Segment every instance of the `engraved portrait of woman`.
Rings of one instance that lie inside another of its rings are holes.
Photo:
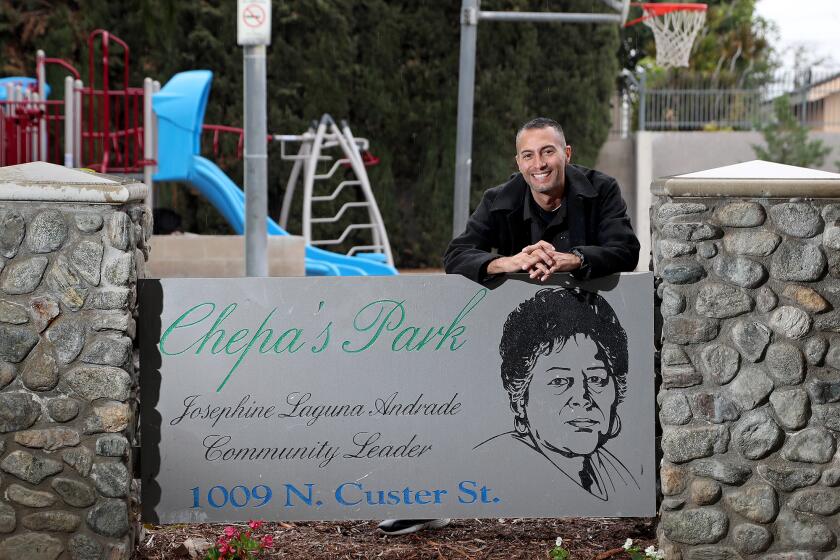
[[[628,469],[608,448],[609,441],[621,433],[619,409],[625,394],[628,369],[628,345],[626,332],[619,322],[613,309],[602,296],[575,288],[543,288],[509,314],[505,323],[499,349],[501,360],[501,378],[513,415],[513,430],[492,437],[475,447],[505,445],[513,452],[547,462],[588,493],[605,502],[620,489],[624,491],[638,489],[639,485]]]

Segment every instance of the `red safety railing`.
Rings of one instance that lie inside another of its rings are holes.
[[[142,130],[140,117],[143,100],[143,88],[129,88],[130,49],[126,42],[105,30],[97,29],[88,35],[89,75],[88,86],[81,91],[85,98],[88,111],[86,117],[87,129],[82,131],[82,145],[87,147],[82,156],[88,167],[103,173],[113,172],[120,173],[138,172],[142,169],[137,163],[142,157]],[[122,48],[123,67],[122,89],[110,89],[110,46],[112,41]],[[96,38],[100,38],[101,73],[100,86],[97,88],[95,56]]]
[[[244,129],[240,127],[236,127],[223,125],[217,125],[203,124],[202,133],[212,133],[212,143],[211,147],[213,156],[218,157],[222,156],[222,147],[223,139],[227,137],[228,141],[224,144],[231,144],[235,141],[235,159],[242,159],[244,148]],[[267,138],[270,142],[271,137]]]
[[[129,87],[130,49],[124,41],[104,30],[97,29],[88,36],[89,62],[88,83],[80,88],[74,85],[73,92],[81,95],[81,145],[77,150],[82,161],[75,164],[105,173],[140,173],[147,162],[143,158],[143,129],[142,116],[144,93],[142,88]],[[64,100],[38,101],[0,101],[0,165],[9,165],[42,159],[57,164],[64,164]],[[81,73],[69,62],[59,58],[39,57],[37,74],[42,75],[41,65],[57,65],[71,74],[78,81]],[[119,47],[122,65],[121,76],[115,89],[112,83],[111,64],[113,43]],[[40,154],[42,123],[46,121],[47,149],[45,154]]]
[[[87,128],[82,129],[82,157],[86,167],[104,173],[134,173],[142,171],[143,137],[143,130],[141,118],[144,92],[142,88],[127,88],[123,90],[107,90],[83,87],[81,91],[83,98],[87,100],[88,112],[86,116]]]
[[[219,160],[219,164],[223,166],[232,159],[230,155],[225,153],[225,149],[223,143],[223,138],[235,139],[235,160],[242,159],[244,148],[244,129],[240,127],[236,127],[223,125],[214,125],[204,124],[202,130],[203,134],[212,133],[212,141],[211,148],[213,157]],[[379,158],[366,149],[361,152],[363,164],[367,167],[378,165],[381,162]],[[267,141],[271,143],[274,139],[273,135],[267,135]],[[344,163],[344,167],[351,167],[350,163]],[[204,142],[202,146],[207,146]],[[231,143],[230,139],[227,143]]]
[[[81,76],[78,70],[71,64],[63,59],[50,57],[45,57],[41,60],[45,65],[50,64],[54,64],[63,68],[73,74],[75,79],[81,79]]]
[[[58,163],[63,162],[63,101],[34,101],[28,100],[14,101],[2,100],[0,104],[0,166],[11,165],[29,161],[42,160]],[[45,154],[41,154],[40,125],[42,121],[46,121],[47,139]]]

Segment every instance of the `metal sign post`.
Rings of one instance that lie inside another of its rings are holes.
[[[244,183],[246,211],[245,237],[246,251],[246,276],[267,276],[267,163],[266,82],[266,46],[270,44],[271,34],[271,0],[238,0],[237,21],[237,43],[244,47],[244,149],[245,171]]]
[[[457,119],[456,160],[453,208],[453,238],[464,231],[469,216],[472,138],[476,45],[478,21],[535,22],[602,23],[620,24],[626,20],[629,7],[629,0],[601,0],[606,4],[622,13],[610,14],[598,13],[508,12],[480,11],[480,0],[462,0],[461,19],[461,38]]]

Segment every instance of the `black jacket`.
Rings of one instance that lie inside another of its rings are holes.
[[[634,233],[616,180],[600,172],[575,165],[567,165],[565,178],[568,230],[570,245],[582,253],[587,266],[572,274],[579,278],[586,279],[634,269],[638,261],[640,245]],[[487,264],[497,257],[515,255],[532,242],[530,224],[524,219],[523,208],[528,187],[521,173],[516,173],[505,183],[486,191],[478,207],[470,217],[465,232],[452,240],[444,256],[445,272],[461,274],[477,282],[485,280]]]

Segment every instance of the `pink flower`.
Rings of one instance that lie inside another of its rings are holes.
[[[256,530],[260,528],[263,524],[263,521],[252,520],[250,521],[249,521],[248,525],[252,530]]]
[[[224,535],[229,538],[231,538],[235,535],[236,531],[236,529],[232,526],[227,526],[224,530]]]
[[[266,535],[261,539],[261,543],[263,547],[269,548],[273,546],[273,536],[271,535]]]
[[[223,556],[227,554],[230,550],[229,546],[227,544],[223,544],[219,547],[219,551]]]
[[[224,545],[228,543],[228,540],[226,536],[222,535],[216,541],[218,545]]]

